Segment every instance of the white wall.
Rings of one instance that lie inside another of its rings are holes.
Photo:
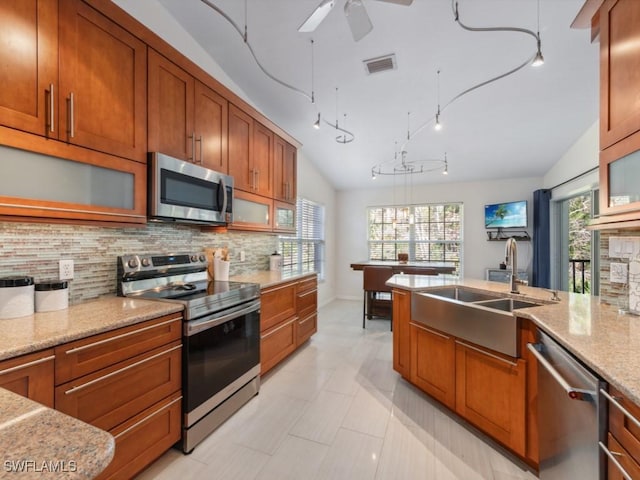
[[[437,184],[414,187],[412,195],[413,203],[463,202],[464,208],[464,226],[463,275],[468,278],[485,278],[485,268],[496,268],[504,258],[504,242],[488,242],[484,223],[484,204],[526,199],[529,203],[529,225],[532,225],[532,206],[533,191],[541,187],[543,178],[523,178],[484,182],[454,183]],[[388,205],[393,203],[393,188],[378,188],[362,190],[338,192],[337,231],[337,243],[340,247],[336,256],[337,290],[339,298],[362,299],[362,272],[354,272],[348,267],[351,263],[368,259],[366,208],[370,206]],[[533,253],[530,242],[519,241],[519,268],[530,268]]]

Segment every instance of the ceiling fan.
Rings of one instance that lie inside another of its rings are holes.
[[[346,0],[344,11],[347,20],[353,37],[356,42],[363,38],[372,30],[373,26],[367,13],[363,0]],[[298,29],[299,32],[311,32],[315,30],[329,13],[335,4],[335,0],[322,0],[318,6]],[[376,0],[379,1],[401,5],[408,6],[412,4],[413,0]]]

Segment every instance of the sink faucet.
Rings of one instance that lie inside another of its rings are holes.
[[[511,268],[510,283],[510,292],[515,294],[519,294],[518,284],[525,284],[529,283],[518,279],[517,260],[517,247],[516,240],[512,237],[507,239],[505,250],[505,254],[507,266]]]

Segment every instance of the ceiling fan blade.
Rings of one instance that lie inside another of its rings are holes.
[[[314,11],[304,22],[298,29],[299,32],[311,32],[315,30],[329,13],[334,6],[336,0],[322,0],[318,6]]]
[[[400,5],[409,6],[413,3],[413,0],[376,0],[378,1]]]
[[[356,42],[360,40],[372,30],[373,26],[367,13],[362,0],[347,0],[344,9],[345,14],[353,37]]]

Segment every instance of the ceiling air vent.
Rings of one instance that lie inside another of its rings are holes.
[[[395,54],[390,54],[384,56],[368,59],[363,61],[363,62],[368,75],[381,72],[389,70],[393,70],[397,68],[396,63]]]

